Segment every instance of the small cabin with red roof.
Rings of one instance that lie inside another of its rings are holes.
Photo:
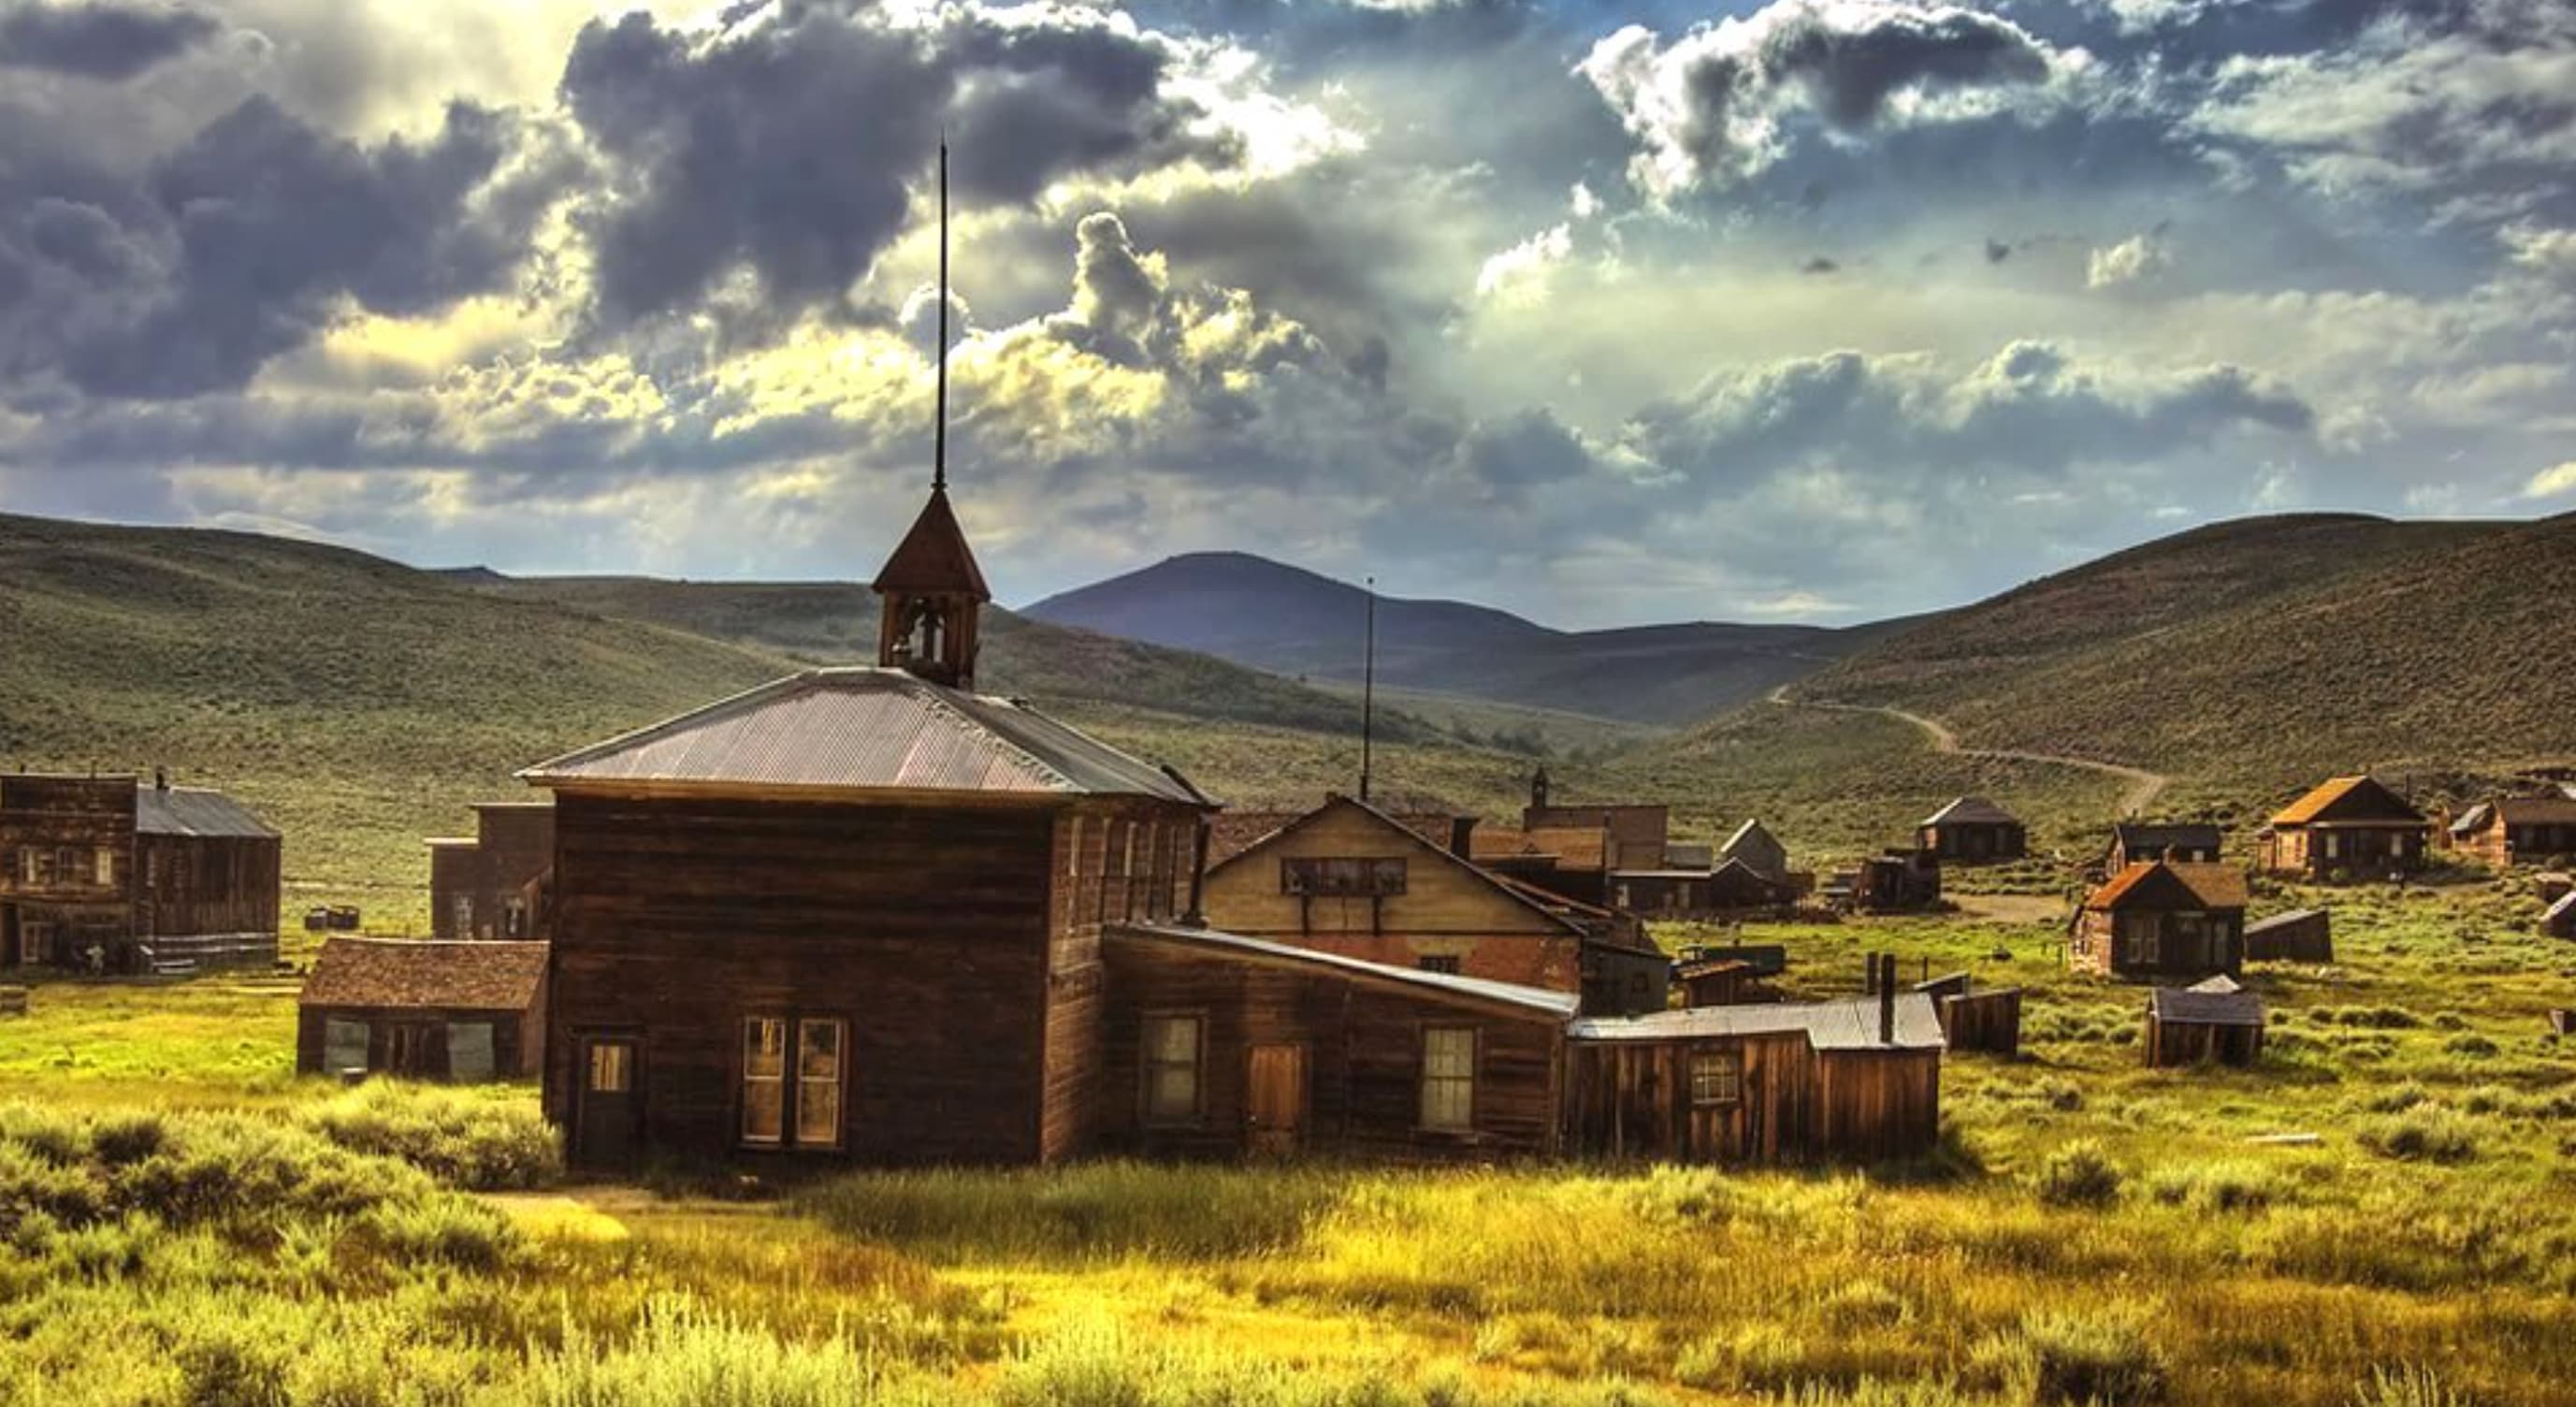
[[[2133,979],[2234,975],[2242,972],[2248,885],[2242,872],[2229,866],[2155,860],[2131,864],[2092,893],[2075,916],[2069,950],[2069,965],[2077,970]]]
[[[2269,873],[2317,881],[2384,876],[2393,871],[2410,871],[2423,865],[2432,830],[2431,822],[2407,799],[2368,774],[2333,778],[2306,793],[2274,816],[2258,835],[2259,868]]]

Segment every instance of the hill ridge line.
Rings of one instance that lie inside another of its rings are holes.
[[[1894,707],[1839,703],[1790,698],[1787,684],[1766,693],[1765,702],[1784,707],[1802,707],[1831,712],[1877,714],[1905,722],[1925,733],[1936,753],[1975,758],[2057,765],[2119,778],[2131,783],[2120,802],[2123,817],[2136,817],[2172,784],[2169,776],[2140,767],[2066,755],[2006,749],[1969,748],[1962,745],[1954,730],[1937,719]]]

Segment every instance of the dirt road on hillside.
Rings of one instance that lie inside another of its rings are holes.
[[[2171,777],[2145,769],[2079,757],[2012,750],[1963,747],[1953,730],[1937,719],[1892,707],[1856,705],[1791,699],[1785,684],[1768,693],[1767,701],[1779,706],[1808,708],[1834,712],[1878,714],[1903,721],[1926,733],[1935,752],[1961,756],[2062,766],[2119,778],[2130,783],[2120,802],[2124,815],[2139,815],[2170,785]]]

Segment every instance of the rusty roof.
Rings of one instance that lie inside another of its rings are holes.
[[[2296,826],[2349,818],[2342,814],[2358,810],[2367,814],[2351,819],[2411,820],[2419,822],[2423,819],[2410,802],[2367,774],[2335,777],[2312,789],[2271,818],[2272,826]]]
[[[1976,796],[1962,796],[1953,800],[1919,823],[1923,827],[1957,824],[2020,824],[2017,819],[1991,800]]]
[[[804,671],[678,717],[530,767],[518,775],[536,785],[651,784],[730,788],[971,793],[1027,796],[1130,795],[1201,806],[1213,804],[1175,776],[1107,745],[1022,703],[948,688],[889,667],[847,667]]]
[[[1575,1021],[1570,1032],[1576,1040],[1610,1042],[1692,1040],[1794,1033],[1804,1033],[1816,1050],[1938,1050],[1946,1047],[1933,999],[1924,993],[1897,993],[1894,1002],[1894,1043],[1880,1042],[1880,1005],[1876,997],[1850,998],[1822,1002],[1696,1007],[1629,1017],[1595,1017]]]
[[[921,512],[871,584],[877,593],[964,594],[981,603],[993,599],[944,489],[935,487]]]
[[[1422,971],[1210,929],[1140,924],[1111,924],[1102,930],[1106,938],[1143,941],[1198,952],[1215,957],[1324,970],[1337,975],[1417,990],[1425,995],[1509,1006],[1558,1017],[1571,1017],[1580,1005],[1576,994],[1454,974]]]
[[[528,1010],[535,1005],[547,967],[548,945],[542,942],[414,940],[338,937],[326,941],[298,1001],[308,1007],[412,1008],[485,1011]]]
[[[2131,863],[2087,898],[2085,908],[2105,911],[2127,906],[2182,905],[2213,909],[2243,909],[2249,901],[2249,887],[2243,871],[2226,864],[2172,862],[2156,859]]]
[[[1481,826],[1470,838],[1471,858],[1479,860],[1503,860],[1523,858],[1546,858],[1561,870],[1604,871],[1608,864],[1608,832],[1600,827],[1541,827],[1522,829],[1495,827],[1490,834]]]
[[[146,781],[137,785],[136,830],[141,834],[228,838],[277,838],[281,833],[266,824],[242,804],[218,792],[199,788],[158,787]]]

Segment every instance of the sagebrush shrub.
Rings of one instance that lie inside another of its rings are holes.
[[[2040,1165],[2035,1180],[2035,1190],[2042,1201],[2055,1206],[2078,1207],[2101,1207],[2116,1202],[2124,1177],[2098,1143],[2087,1139],[2070,1142],[2050,1152]]]

